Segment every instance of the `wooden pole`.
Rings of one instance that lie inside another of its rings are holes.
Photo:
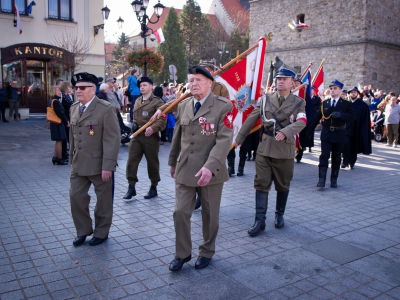
[[[291,91],[293,93],[304,87],[308,85],[307,83],[304,83],[300,85]]]
[[[321,62],[321,63],[316,73],[313,77],[312,81],[312,85],[314,85],[315,81],[315,80],[317,77],[322,68],[325,61],[325,57]]]
[[[230,67],[236,63],[241,59],[245,57],[259,46],[259,44],[257,43],[230,61],[213,74],[215,76],[225,71]],[[169,112],[172,108],[176,106],[182,101],[187,98],[191,96],[191,94],[190,93],[186,93],[177,99],[172,102],[171,103],[161,114],[165,114]],[[153,124],[156,120],[155,118],[155,120],[147,122],[147,123],[134,133],[131,137],[135,137],[144,131],[148,127]]]

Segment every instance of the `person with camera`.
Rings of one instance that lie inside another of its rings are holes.
[[[164,116],[157,120],[143,132],[131,140],[126,169],[126,175],[129,185],[128,190],[123,199],[129,200],[136,195],[135,185],[138,181],[137,173],[139,164],[144,154],[147,161],[148,176],[151,182],[151,186],[149,191],[143,198],[150,199],[157,196],[157,185],[160,180],[159,163],[158,155],[159,151],[159,136],[158,132],[162,131],[166,126],[167,120]],[[141,95],[136,101],[133,110],[133,116],[134,122],[131,128],[133,132],[146,124],[155,113],[164,103],[161,99],[152,93],[153,87],[153,81],[147,77],[142,77],[137,84],[140,89]]]

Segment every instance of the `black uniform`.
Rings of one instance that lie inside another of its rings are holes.
[[[320,172],[322,167],[323,168],[328,168],[329,164],[328,162],[332,151],[331,165],[332,171],[331,178],[337,178],[338,176],[341,160],[341,153],[345,142],[346,122],[356,120],[357,115],[353,107],[352,103],[341,98],[339,98],[335,106],[331,107],[331,99],[328,99],[322,102],[320,110],[317,112],[313,122],[313,127],[314,129],[322,117],[322,128],[320,137],[321,141],[321,154],[319,160]],[[326,169],[325,170],[326,175]]]

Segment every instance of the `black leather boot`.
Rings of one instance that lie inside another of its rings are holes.
[[[197,194],[195,206],[194,210],[195,210],[201,207],[201,202],[199,194]]]
[[[238,171],[237,176],[243,176],[244,174],[244,168],[246,160],[246,157],[242,158],[240,158],[238,167]]]
[[[318,187],[322,188],[325,187],[326,177],[327,171],[327,167],[319,167],[319,180],[317,186]]]
[[[233,158],[229,157],[227,158],[228,164],[228,172],[230,177],[235,174],[234,161],[236,160]]]
[[[156,186],[151,185],[149,192],[143,197],[146,199],[150,199],[155,197],[159,194],[157,194],[157,190]]]
[[[339,172],[339,168],[335,168],[331,170],[331,188],[337,188],[337,180]]]
[[[262,192],[256,190],[256,210],[255,221],[254,225],[250,228],[248,230],[248,234],[251,236],[255,236],[260,232],[265,230],[265,223],[266,215],[268,204],[268,193]]]
[[[283,216],[284,214],[288,196],[289,192],[290,191],[285,191],[283,192],[277,192],[276,206],[275,219],[275,228],[283,228],[284,226],[284,220]]]
[[[124,195],[123,199],[130,199],[134,196],[136,196],[136,194],[135,185],[133,184],[129,184],[128,190],[126,194]]]

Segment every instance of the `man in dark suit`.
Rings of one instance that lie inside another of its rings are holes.
[[[76,87],[76,95],[79,101],[72,105],[70,111],[70,153],[69,162],[72,166],[70,178],[71,185],[70,192],[70,200],[72,216],[78,234],[72,244],[76,246],[83,244],[87,236],[93,233],[93,237],[88,244],[92,246],[100,244],[107,239],[111,225],[113,212],[112,195],[112,173],[116,170],[120,141],[120,131],[115,109],[109,102],[99,99],[95,96],[96,86],[98,80],[95,75],[84,72],[75,74],[71,80],[72,85]],[[89,213],[90,197],[88,193],[91,184],[94,184],[97,201],[94,212],[95,218],[95,227],[93,232],[92,220]]]
[[[175,210],[173,215],[176,235],[176,251],[174,260],[170,264],[169,269],[174,272],[181,269],[184,263],[191,260],[192,243],[191,238],[191,223],[190,219],[195,206],[196,198],[196,192],[201,196],[202,208],[203,243],[199,246],[199,256],[195,264],[195,269],[201,269],[208,266],[215,252],[215,245],[219,224],[219,214],[222,191],[224,182],[229,180],[225,159],[230,149],[233,132],[224,122],[227,113],[231,111],[232,105],[228,99],[214,95],[211,90],[213,79],[212,75],[205,69],[199,66],[189,67],[189,86],[192,96],[178,104],[177,119],[168,162],[170,169],[171,176],[175,178],[176,196]]]
[[[329,163],[328,162],[332,152],[331,163],[331,188],[337,188],[337,180],[339,172],[341,160],[341,155],[345,140],[346,122],[355,120],[357,116],[351,102],[343,99],[340,96],[342,92],[343,84],[337,80],[333,80],[329,86],[330,90],[330,97],[321,104],[321,109],[317,112],[313,122],[312,128],[315,128],[321,119],[322,117],[322,128],[320,136],[321,142],[321,154],[319,160],[319,180],[317,186],[319,188],[325,188],[326,176]]]

